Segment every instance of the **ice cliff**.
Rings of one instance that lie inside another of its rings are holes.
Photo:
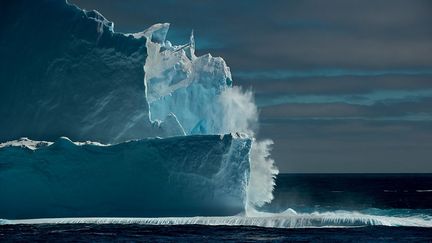
[[[243,211],[249,174],[249,152],[251,143],[249,139],[236,138],[231,135],[222,136],[214,135],[188,136],[161,139],[146,139],[127,142],[116,145],[103,145],[91,143],[74,143],[66,138],[60,138],[53,143],[32,141],[25,139],[0,145],[0,217],[5,218],[73,217],[86,216],[127,216],[131,217],[148,216],[233,215]]]

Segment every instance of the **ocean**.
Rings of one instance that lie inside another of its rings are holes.
[[[54,241],[77,242],[105,242],[109,241],[122,242],[216,242],[226,241],[247,242],[399,242],[432,242],[432,236],[432,191],[432,174],[283,174],[278,176],[276,183],[275,198],[272,203],[262,208],[250,218],[241,215],[230,217],[156,218],[123,218],[51,219],[12,221],[5,220],[0,227],[0,242],[49,242]]]
[[[410,211],[419,209],[424,210],[432,209],[432,174],[279,174],[276,181],[275,200],[269,205],[268,209],[279,210],[283,210],[288,206],[294,209],[301,209],[308,208],[314,210],[338,210],[342,209],[349,210],[380,209],[409,209]]]

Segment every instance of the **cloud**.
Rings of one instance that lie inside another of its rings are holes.
[[[357,120],[292,120],[281,123],[263,124],[261,128],[261,136],[271,136],[275,142],[272,156],[278,164],[281,171],[290,172],[316,172],[320,173],[331,172],[353,172],[357,173],[366,172],[390,172],[399,173],[431,171],[430,159],[432,148],[432,129],[431,122],[403,121],[379,121]]]
[[[368,93],[350,95],[352,94],[330,95],[272,95],[274,94],[256,96],[258,107],[264,107],[285,104],[315,104],[338,103],[342,103],[368,106],[373,105],[379,102],[390,103],[396,103],[408,101],[417,101],[423,98],[427,98],[432,97],[432,89],[427,89],[423,90],[389,90],[375,91]]]
[[[432,98],[424,98],[417,102],[406,101],[398,103],[377,103],[371,106],[355,105],[343,103],[311,104],[286,104],[262,108],[260,114],[261,120],[259,121],[269,123],[267,122],[282,123],[291,120],[320,120],[318,119],[327,120],[360,119],[376,121],[389,120],[403,120],[430,121],[432,114]]]
[[[368,70],[340,69],[328,69],[306,70],[276,70],[254,71],[235,71],[233,76],[245,79],[262,79],[271,80],[299,78],[330,77],[341,77],[345,76],[366,77],[375,77],[392,75],[403,76],[426,76],[424,75],[432,76],[432,68],[430,69],[410,69]]]
[[[293,94],[298,95],[305,94],[310,95],[314,94],[321,95],[360,94],[372,92],[376,90],[415,90],[432,89],[431,76],[401,76],[389,75],[387,76],[376,76],[362,77],[352,76],[330,77],[295,78],[271,80],[265,79],[244,79],[234,76],[233,76],[235,83],[247,88],[253,89],[258,96],[271,94],[275,95],[288,94]]]

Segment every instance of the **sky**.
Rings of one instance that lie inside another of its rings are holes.
[[[191,30],[194,30],[198,56],[207,53],[223,57],[231,69],[235,84],[254,91],[260,114],[259,138],[270,138],[274,140],[272,156],[282,173],[379,173],[432,172],[432,2],[419,0],[326,0],[275,0],[271,1],[259,0],[199,0],[162,0],[158,1],[136,0],[109,1],[105,0],[70,0],[68,1],[88,10],[96,9],[115,24],[115,31],[128,33],[141,31],[155,23],[170,22],[171,28],[168,37],[174,44],[187,43]]]

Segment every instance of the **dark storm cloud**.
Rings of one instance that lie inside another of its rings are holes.
[[[316,121],[307,119],[274,124],[264,124],[261,128],[261,134],[272,137],[275,141],[273,155],[282,171],[294,172],[398,172],[396,173],[430,171],[430,153],[432,146],[430,139],[432,135],[431,122],[416,122],[386,121],[376,122],[356,120],[328,121]]]
[[[318,119],[353,119],[386,120],[404,120],[417,118],[430,120],[432,116],[432,98],[426,98],[416,102],[410,102],[406,101],[395,103],[385,103],[381,102],[370,106],[358,105],[342,103],[331,103],[325,104],[321,103],[309,104],[288,104],[269,107],[261,109],[261,122],[284,122],[288,120],[299,119],[305,120],[309,118]]]
[[[166,0],[162,1],[136,0],[109,1],[104,0],[69,0],[79,6],[88,9],[97,9],[106,17],[115,23],[115,30],[122,32],[138,32],[155,23],[168,22],[172,23],[168,38],[175,44],[186,43],[193,28],[199,54],[209,53],[225,58],[233,73],[234,82],[256,92],[256,100],[261,106],[261,125],[259,136],[263,138],[275,138],[273,154],[282,172],[432,172],[432,124],[431,120],[432,110],[432,2],[427,0],[331,0],[327,1],[315,0],[236,0],[201,1],[187,0]]]
[[[210,48],[205,50],[224,57],[234,70],[272,68],[315,68],[320,66],[334,68],[348,67],[363,68],[430,67],[432,60],[432,49],[431,45],[432,29],[430,25],[432,21],[432,3],[428,1],[395,1],[391,0],[365,1],[273,1],[269,5],[268,1],[232,1],[228,0],[216,1],[141,1],[135,0],[113,1],[91,0],[75,0],[71,2],[86,8],[97,8],[107,17],[115,22],[117,30],[126,32],[139,31],[156,22],[172,22],[172,29],[189,34],[191,28],[196,31],[198,44],[202,40],[211,40],[215,43],[223,43],[224,48]]]
[[[432,69],[406,69],[384,70],[361,70],[339,69],[320,69],[316,70],[276,70],[264,71],[234,72],[235,76],[246,79],[263,79],[272,80],[298,78],[325,77],[341,77],[345,76],[352,77],[377,77],[390,75],[409,76],[426,76],[430,75],[432,78]]]
[[[263,79],[240,79],[233,76],[236,81],[242,86],[254,90],[257,95],[276,94],[274,95],[287,94],[295,94],[297,95],[304,94],[308,95],[313,94],[321,95],[342,94],[351,94],[368,93],[377,90],[407,90],[430,89],[432,77],[426,76],[400,76],[388,75],[390,76],[370,77],[356,77],[352,76],[330,77],[298,78],[273,80]]]
[[[324,103],[322,104],[331,103],[341,103],[361,105],[367,106],[382,102],[396,103],[406,101],[417,101],[423,98],[432,97],[432,88],[428,89],[416,90],[390,90],[374,91],[369,93],[355,94],[324,95],[294,95],[290,94],[284,95],[276,95],[272,94],[257,96],[256,98],[258,107],[265,107],[283,104],[303,104]]]

